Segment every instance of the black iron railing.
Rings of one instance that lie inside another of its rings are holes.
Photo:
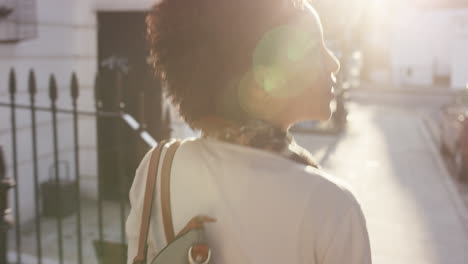
[[[20,199],[20,193],[19,178],[28,176],[19,174],[18,169],[17,134],[17,120],[16,111],[21,110],[29,110],[31,118],[31,135],[32,177],[34,196],[34,217],[36,253],[37,263],[41,264],[43,259],[43,252],[41,222],[42,218],[40,201],[41,185],[39,173],[37,122],[36,118],[37,112],[46,112],[51,114],[51,131],[53,155],[53,176],[52,182],[56,210],[55,214],[58,252],[57,260],[59,264],[66,263],[64,248],[63,234],[64,200],[63,193],[60,189],[67,183],[61,180],[60,169],[59,132],[57,114],[71,115],[73,122],[73,144],[74,176],[72,186],[76,209],[76,254],[77,258],[75,263],[84,263],[83,256],[83,230],[81,206],[80,158],[79,116],[89,116],[96,117],[98,130],[100,119],[111,120],[116,124],[112,135],[117,143],[109,149],[103,149],[98,142],[97,150],[98,154],[97,169],[97,221],[98,237],[96,245],[99,259],[106,259],[104,247],[105,243],[104,230],[103,202],[105,198],[102,175],[105,170],[99,157],[111,153],[115,153],[116,169],[115,181],[118,188],[117,194],[120,213],[120,244],[124,246],[126,242],[125,231],[126,209],[130,176],[127,172],[135,170],[135,163],[129,165],[126,161],[130,155],[136,160],[140,159],[147,150],[157,144],[155,137],[145,129],[146,125],[145,114],[143,108],[138,111],[139,119],[125,111],[125,105],[122,97],[124,86],[123,74],[115,72],[115,95],[112,111],[107,111],[103,105],[101,76],[97,76],[95,84],[95,111],[83,111],[78,109],[77,102],[79,95],[79,85],[77,76],[72,74],[70,84],[71,108],[57,108],[58,91],[54,75],[50,75],[48,91],[50,102],[50,107],[36,106],[36,80],[34,71],[30,71],[28,78],[29,105],[17,103],[16,71],[11,70],[9,78],[9,92],[10,102],[0,102],[0,108],[9,109],[11,113],[11,140],[12,145],[11,158],[11,169],[12,179],[6,178],[3,156],[0,156],[0,199],[0,211],[3,217],[0,221],[0,242],[2,242],[0,249],[0,263],[7,263],[7,256],[6,235],[9,225],[7,220],[10,215],[7,200],[7,190],[17,183],[14,189],[14,219],[16,263],[22,263],[22,241]],[[170,137],[170,128],[160,126],[158,138]],[[126,253],[123,249],[119,254],[118,261],[122,263],[126,261]],[[141,100],[137,105],[143,105],[144,95],[135,97]],[[136,144],[126,144],[131,137]],[[169,122],[166,120],[161,124],[169,126]]]

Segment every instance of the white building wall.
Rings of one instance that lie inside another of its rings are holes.
[[[27,91],[27,78],[30,68],[35,70],[38,92],[36,97],[38,106],[49,106],[48,91],[49,74],[54,73],[57,81],[59,92],[58,108],[71,108],[70,89],[71,72],[76,72],[80,83],[79,109],[84,110],[94,110],[93,88],[95,75],[97,68],[97,11],[127,11],[148,10],[154,2],[150,0],[77,0],[73,1],[53,0],[37,0],[37,16],[38,38],[11,44],[0,44],[0,102],[9,102],[7,81],[10,67],[15,69],[17,78],[17,102],[29,104],[29,97]],[[32,172],[32,147],[30,121],[30,111],[17,110],[18,142],[18,166],[21,218],[21,222],[27,222],[34,218],[34,194]],[[96,134],[95,117],[80,117],[79,124],[81,176],[83,193],[92,198],[96,198]],[[53,153],[51,119],[50,113],[37,112],[38,136],[39,175],[41,183],[49,178],[49,167],[53,162]],[[59,143],[60,159],[68,161],[72,169],[74,165],[71,116],[59,115]],[[13,177],[11,152],[12,146],[12,138],[9,108],[1,107],[0,112],[0,142],[7,156],[8,176]],[[190,135],[186,127],[177,122],[174,134],[179,136]],[[10,191],[10,205],[13,205],[13,192]],[[74,178],[73,169],[70,176]]]
[[[433,78],[434,74],[451,76],[455,72],[459,71],[460,65],[454,65],[452,62],[452,56],[460,37],[455,26],[456,18],[463,17],[468,17],[468,9],[452,9],[430,10],[422,11],[420,10],[408,9],[395,19],[393,30],[392,52],[391,56],[392,78],[395,85],[418,85],[429,86],[433,84]],[[458,50],[462,53],[454,54],[457,56],[468,51]],[[407,73],[411,70],[411,74]]]
[[[467,52],[468,46],[468,38],[464,39],[460,39],[455,42],[453,46],[451,60],[451,64],[454,70],[452,71],[451,76],[452,81],[451,86],[454,90],[468,89],[468,50]]]
[[[468,15],[464,14],[460,14],[453,17],[455,34],[455,39],[451,49],[451,65],[452,69],[451,76],[452,81],[451,86],[454,89],[468,89]]]
[[[36,2],[37,10],[37,22],[38,38],[0,46],[0,101],[8,103],[7,82],[10,68],[15,68],[17,80],[17,102],[28,104],[27,81],[29,69],[33,69],[36,74],[36,80],[38,92],[36,97],[37,106],[50,106],[48,95],[48,80],[51,73],[55,75],[57,81],[59,98],[57,107],[64,108],[71,108],[70,89],[70,79],[72,71],[76,73],[80,82],[80,91],[79,108],[92,110],[92,91],[94,75],[96,71],[96,43],[88,41],[95,38],[95,20],[84,21],[79,18],[77,12],[81,8],[82,1],[41,0]],[[26,110],[17,110],[18,142],[18,185],[21,222],[26,223],[34,217],[34,196],[32,159],[32,145],[30,123],[30,112]],[[37,112],[38,124],[37,128],[39,168],[39,179],[42,183],[49,178],[49,168],[53,161],[51,113]],[[81,158],[83,178],[96,175],[95,170],[96,165],[95,152],[95,134],[86,132],[87,129],[95,129],[95,119],[82,117],[80,121],[80,138]],[[72,120],[70,116],[64,115],[58,115],[59,145],[60,159],[68,161],[73,169],[73,153]],[[13,177],[11,152],[12,146],[12,136],[10,130],[11,126],[9,116],[10,112],[8,108],[0,108],[0,144],[4,146],[7,162],[9,176]],[[11,191],[10,205],[13,205],[13,191]],[[82,36],[88,36],[87,41],[83,41]],[[61,176],[65,178],[64,171]],[[73,173],[69,176],[74,177]]]

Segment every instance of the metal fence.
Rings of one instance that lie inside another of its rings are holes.
[[[157,144],[155,138],[160,139],[170,137],[169,119],[163,120],[158,126],[158,135],[151,134],[146,130],[147,124],[144,111],[144,94],[135,97],[137,106],[136,117],[126,111],[123,95],[125,91],[125,76],[118,71],[113,73],[113,90],[115,94],[110,107],[106,107],[106,98],[102,97],[103,85],[102,76],[97,75],[95,85],[95,111],[83,111],[78,109],[79,83],[76,74],[71,74],[70,85],[71,108],[57,108],[58,91],[55,76],[50,74],[48,91],[50,107],[36,106],[36,80],[34,70],[29,71],[28,82],[29,104],[18,104],[17,99],[16,74],[12,68],[8,82],[10,102],[0,102],[0,111],[11,111],[11,168],[7,168],[12,177],[6,179],[7,171],[4,160],[7,150],[0,149],[0,208],[2,215],[0,222],[0,263],[25,263],[22,258],[22,240],[20,202],[21,198],[19,182],[20,177],[29,177],[33,184],[34,199],[35,261],[39,264],[43,263],[43,234],[41,228],[44,211],[40,203],[41,195],[46,187],[55,220],[58,253],[56,257],[57,263],[86,263],[83,257],[83,221],[81,200],[80,165],[80,138],[78,133],[80,116],[96,117],[97,137],[97,210],[95,214],[99,236],[94,242],[98,263],[104,263],[111,258],[114,263],[125,263],[126,258],[125,242],[126,244],[125,230],[126,210],[129,185],[137,164],[147,150]],[[53,178],[47,185],[40,181],[39,172],[37,122],[37,112],[45,112],[51,115],[50,135],[53,149]],[[59,132],[57,114],[70,116],[73,121],[73,152],[74,166],[72,170],[74,177],[69,181],[64,181],[60,174]],[[20,175],[18,171],[18,158],[17,117],[16,113],[19,109],[30,112],[32,175]],[[119,204],[120,230],[120,241],[116,243],[107,242],[104,237],[104,226],[103,203],[104,199],[112,199]],[[77,258],[70,262],[64,256],[63,219],[74,208],[76,244],[75,250]],[[114,195],[105,195],[104,182],[108,173],[116,173],[113,178]],[[111,170],[106,171],[103,165],[103,158],[108,158],[109,155],[113,155]],[[14,260],[8,259],[7,242],[11,242],[16,254]],[[14,224],[14,241],[8,241],[7,234]],[[13,204],[8,204],[8,191],[11,187],[13,194]],[[110,137],[115,140],[106,146],[99,142]],[[113,252],[109,252],[105,249],[111,244]],[[107,128],[104,135],[98,131],[103,128]],[[8,208],[14,205],[14,213]],[[161,112],[156,114],[162,116]]]

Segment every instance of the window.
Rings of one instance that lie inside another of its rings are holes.
[[[37,25],[36,4],[36,0],[0,0],[0,42],[7,43],[12,43],[28,39],[35,38],[37,35]]]

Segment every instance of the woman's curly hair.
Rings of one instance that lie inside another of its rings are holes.
[[[273,27],[283,23],[303,10],[303,0],[163,0],[154,6],[146,18],[149,45],[155,71],[167,84],[168,89],[166,92],[178,108],[181,116],[194,129],[205,129],[202,122],[214,118],[219,118],[225,120],[242,121],[248,118],[239,105],[235,88],[241,77],[251,67],[253,50],[264,33]]]

